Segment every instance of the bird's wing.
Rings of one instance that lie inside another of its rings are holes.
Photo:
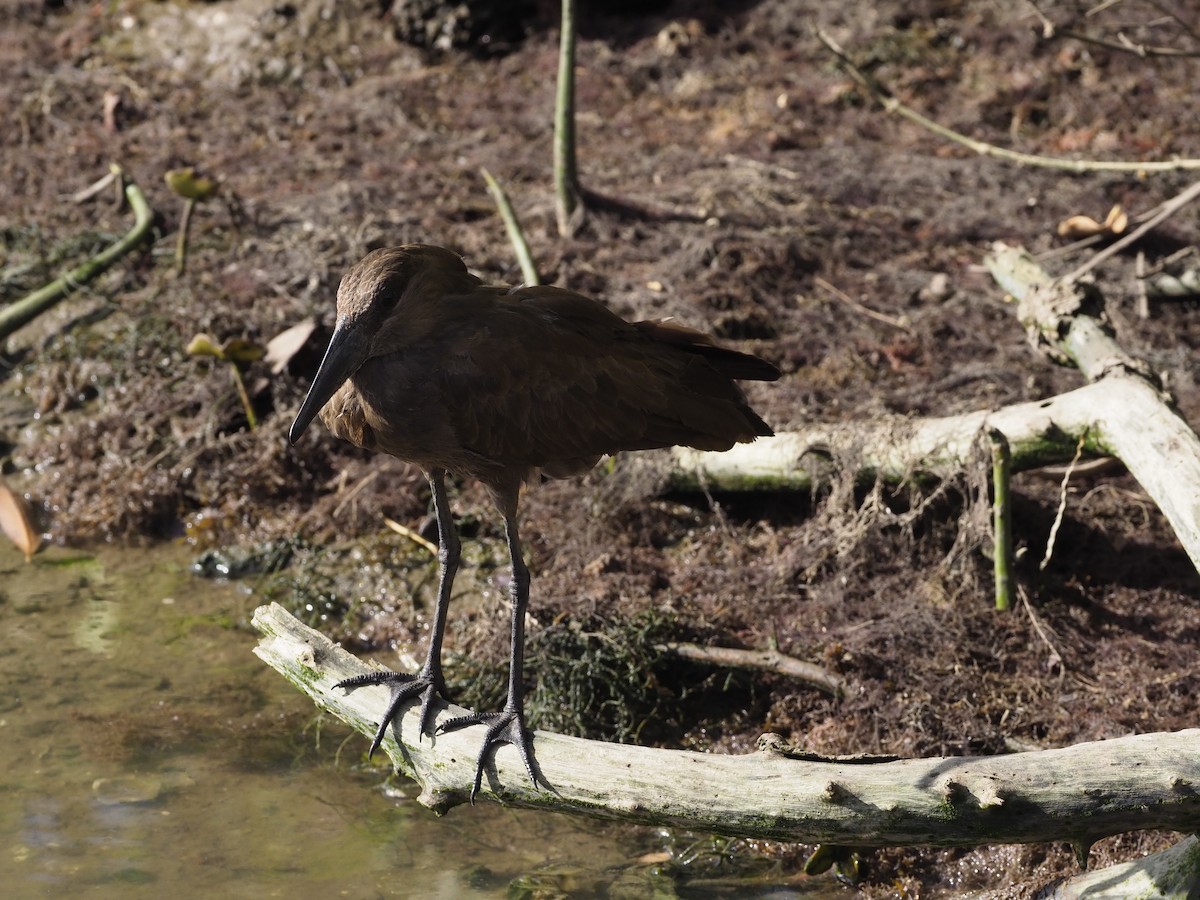
[[[604,453],[682,444],[720,450],[770,430],[747,406],[739,388],[700,353],[690,351],[682,340],[658,340],[644,328],[626,322],[596,302],[560,288],[523,288],[491,299],[486,309],[479,309],[473,327],[456,332],[452,350],[431,375],[461,444],[475,455],[511,466],[521,465],[566,470],[585,467]]]

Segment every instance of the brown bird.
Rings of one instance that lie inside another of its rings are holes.
[[[444,722],[439,731],[480,723],[488,725],[471,794],[475,798],[490,749],[503,741],[515,745],[535,786],[539,782],[523,717],[523,643],[530,578],[520,547],[516,517],[520,487],[539,471],[556,478],[587,472],[605,453],[684,445],[705,450],[723,450],[773,432],[749,406],[734,379],[773,381],[780,376],[777,367],[756,357],[717,346],[709,336],[667,321],[627,322],[594,300],[557,287],[490,287],[469,273],[461,257],[443,248],[417,244],[373,251],[347,272],[338,289],[336,326],[324,357],[289,434],[295,444],[317,414],[334,435],[363,448],[380,451],[421,466],[431,486],[440,538],[440,583],[427,658],[417,675],[381,671],[338,683],[348,691],[368,684],[388,684],[392,699],[370,749],[374,753],[403,702],[421,696],[420,731],[428,734],[433,697],[446,694],[440,656],[451,589],[461,551],[445,488],[446,472],[477,478],[485,485],[503,518],[512,568],[511,653],[507,700],[501,712],[474,713]]]

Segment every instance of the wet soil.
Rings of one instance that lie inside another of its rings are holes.
[[[428,531],[429,496],[420,473],[397,461],[368,456],[314,429],[293,449],[284,437],[331,328],[335,285],[348,265],[374,247],[417,240],[451,246],[488,280],[520,282],[513,254],[478,171],[486,166],[510,193],[545,280],[599,297],[626,317],[674,316],[781,366],[781,382],[747,386],[753,405],[778,431],[813,421],[863,421],[883,413],[944,415],[1050,396],[1081,381],[1029,347],[1011,309],[978,264],[992,240],[1014,241],[1044,254],[1063,246],[1055,226],[1076,213],[1102,219],[1113,204],[1141,213],[1180,191],[1188,174],[1071,173],[980,158],[874,106],[811,33],[823,27],[907,103],[971,137],[1042,156],[1150,161],[1200,156],[1196,57],[1141,56],[1047,32],[1033,12],[990,2],[665,4],[650,14],[587,14],[578,53],[580,171],[587,188],[604,197],[569,240],[554,227],[550,146],[557,39],[551,12],[533,10],[521,34],[460,49],[419,48],[396,40],[396,19],[372,3],[82,4],[4,0],[1,35],[0,303],[40,285],[130,226],[111,193],[71,200],[116,162],[143,188],[157,214],[157,241],[8,341],[0,376],[0,449],[5,477],[37,503],[43,527],[60,543],[186,539],[202,547],[291,541],[290,568],[268,587],[357,648],[419,648],[428,619],[428,556],[382,527],[383,516]],[[1014,487],[1023,604],[1010,615],[991,610],[990,565],[977,539],[959,540],[976,512],[971,472],[924,505],[918,492],[773,496],[663,496],[650,484],[618,484],[622,467],[531,487],[522,505],[523,533],[535,580],[531,643],[560,649],[675,639],[781,650],[837,671],[853,688],[840,703],[779,676],[750,676],[637,657],[643,706],[605,727],[632,740],[742,752],[765,730],[819,753],[995,753],[1196,725],[1200,582],[1167,524],[1133,479],[1118,473],[1073,480],[1050,565],[1038,568],[1060,501],[1059,477],[1019,476]],[[867,859],[865,894],[1027,890],[1075,868],[1065,845],[945,853],[887,850]],[[467,482],[455,498],[476,563],[470,600],[457,606],[448,645],[458,656],[458,681],[500,690],[507,632],[500,532],[482,490]],[[1161,374],[1188,420],[1200,421],[1195,303],[1152,302],[1148,318],[1135,314],[1137,257],[1120,254],[1097,271],[1120,342]],[[263,342],[311,315],[317,333],[279,373],[257,362],[244,375],[260,426],[251,430],[225,364],[184,353],[196,333]],[[1083,20],[1081,3],[1056,4],[1053,15],[1094,37],[1194,50],[1200,24],[1133,0]],[[185,275],[172,272],[181,205],[162,175],[192,165],[220,180],[218,197],[196,208]],[[1141,243],[1146,268],[1198,242],[1200,222],[1188,208]],[[1094,865],[1170,844],[1172,835],[1129,835],[1096,844]],[[542,697],[543,724],[586,732],[587,712],[554,719],[562,697]],[[1058,273],[1087,259],[1079,251],[1045,260]],[[794,864],[811,848],[775,848]]]

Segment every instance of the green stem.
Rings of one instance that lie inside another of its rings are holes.
[[[252,432],[257,429],[258,421],[246,390],[239,366],[231,361],[230,364],[237,392],[241,401],[247,416],[249,427]]]
[[[148,236],[153,219],[153,213],[142,193],[135,183],[130,182],[125,185],[124,193],[135,215],[134,225],[126,235],[96,256],[42,288],[0,310],[0,342],[75,291],[97,277],[144,240]]]
[[[175,261],[176,276],[180,276],[184,274],[186,266],[187,240],[190,227],[190,221],[196,202],[195,198],[186,198],[176,242]]]
[[[556,99],[554,145],[554,172],[557,226],[561,237],[570,237],[574,230],[574,214],[580,201],[576,156],[575,121],[575,85],[574,80],[576,33],[575,0],[562,0],[562,14]]]
[[[533,262],[529,246],[522,228],[505,191],[486,168],[481,168],[481,173],[494,200],[504,223],[519,264],[525,284],[534,286],[540,283],[537,270]]]
[[[997,610],[1004,611],[1011,608],[1013,591],[1012,578],[1013,555],[1012,546],[1010,483],[1011,455],[1007,439],[999,430],[993,428],[988,431],[992,454],[994,534],[995,605]]]

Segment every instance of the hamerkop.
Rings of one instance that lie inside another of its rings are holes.
[[[445,473],[474,477],[485,485],[503,518],[511,564],[511,653],[507,700],[501,712],[472,713],[443,722],[440,731],[481,723],[487,726],[471,796],[474,800],[491,747],[506,741],[516,746],[532,781],[537,784],[530,739],[523,722],[523,642],[530,577],[520,549],[516,516],[520,488],[538,472],[560,478],[588,471],[605,453],[684,445],[705,450],[723,450],[773,432],[749,406],[734,379],[770,381],[780,377],[776,367],[756,357],[717,346],[710,337],[668,321],[627,322],[592,299],[556,287],[490,287],[469,273],[461,257],[443,248],[417,244],[373,251],[347,272],[338,289],[336,326],[324,357],[289,434],[294,444],[317,414],[333,434],[360,447],[384,452],[422,467],[431,487],[440,539],[440,582],[427,659],[417,675],[377,672],[338,683],[347,690],[380,683],[390,686],[391,702],[370,748],[374,753],[403,702],[421,696],[420,732],[429,733],[432,698],[446,694],[440,656],[451,589],[460,557],[460,545],[447,499]]]

